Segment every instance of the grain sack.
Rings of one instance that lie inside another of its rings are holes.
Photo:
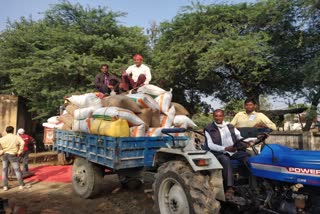
[[[157,128],[153,127],[151,128],[149,128],[146,134],[146,136],[152,137],[161,136],[162,136],[161,129],[162,131],[162,128],[158,128],[157,126]]]
[[[72,127],[65,124],[64,123],[61,129],[62,130],[68,131],[72,131]]]
[[[101,99],[98,97],[97,97],[95,93],[86,93],[88,94],[78,95],[73,95],[70,97],[66,98],[71,104],[75,105],[80,108],[82,108],[90,106],[101,106]]]
[[[170,128],[172,126],[175,114],[175,109],[173,105],[168,112],[165,113],[167,114],[160,114],[160,127],[165,128]]]
[[[72,131],[76,132],[80,132],[89,133],[90,129],[89,131],[88,123],[92,123],[91,120],[93,119],[84,119],[82,120],[74,120],[72,126]]]
[[[101,108],[100,106],[88,106],[90,107],[81,108],[74,110],[74,115],[73,113],[74,119],[79,120],[85,119],[89,117],[88,116],[92,114],[96,109]]]
[[[178,103],[174,102],[173,102],[170,104],[174,105],[175,109],[176,110],[175,115],[183,115],[188,116],[189,114],[189,113],[185,108],[185,107]]]
[[[150,127],[160,127],[160,110],[156,109],[154,110],[152,110],[152,118]]]
[[[152,113],[153,115],[152,109],[148,108],[144,108],[140,110],[142,111],[142,112],[136,115],[140,118],[140,119],[144,121],[145,126],[146,130],[145,130],[146,132],[151,125],[152,119]]]
[[[128,96],[120,95],[116,95],[112,96],[106,97],[101,100],[103,108],[104,107],[118,107],[131,110],[132,112],[136,113],[140,113],[141,111],[141,110],[138,104],[129,97]]]
[[[143,123],[142,125],[138,126],[134,126],[130,127],[130,136],[133,137],[141,137],[145,136],[146,131],[145,126]]]
[[[75,105],[71,104],[67,106],[66,109],[66,110],[69,114],[74,115],[74,111],[80,107],[78,107]]]
[[[150,108],[154,110],[156,109],[160,109],[159,105],[151,96],[144,94],[129,94],[125,96],[127,96],[131,98],[134,101],[142,108]]]
[[[55,128],[62,129],[60,128],[64,125],[62,124],[64,123],[60,122],[56,124],[48,123],[43,123],[42,126],[47,128],[51,128],[51,129]]]
[[[110,120],[114,120],[116,118],[122,118],[128,121],[129,125],[131,126],[135,126],[139,125],[144,124],[143,120],[142,120],[136,115],[131,111],[129,110],[117,107],[103,107],[98,109],[93,112],[93,118],[98,119]]]
[[[58,117],[60,116],[53,116],[51,117],[48,119],[47,118],[47,122],[51,124],[55,124],[59,123]]]
[[[185,128],[189,128],[196,127],[198,126],[188,117],[184,115],[176,115],[174,118],[173,123],[175,127]]]
[[[154,99],[156,100],[155,101],[159,104],[160,110],[161,113],[165,113],[168,112],[171,104],[172,97],[172,93],[170,92],[165,92],[164,94],[160,95]]]
[[[63,114],[57,118],[59,121],[63,122],[66,126],[71,127],[72,127],[72,124],[74,119],[72,115],[68,113],[67,114]]]
[[[103,135],[113,137],[129,137],[130,135],[129,130],[129,126],[127,121],[123,119],[120,118],[120,119],[113,121],[107,121],[100,119],[94,119],[90,126],[90,133],[93,134]]]
[[[166,92],[165,90],[157,86],[151,84],[147,84],[147,85],[142,86],[137,89],[137,92],[140,93],[147,94],[153,97],[156,97]]]

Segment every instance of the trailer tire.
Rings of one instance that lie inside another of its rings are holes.
[[[201,174],[200,172],[193,172],[189,165],[183,161],[169,161],[158,168],[158,172],[155,176],[155,180],[153,184],[153,188],[154,194],[153,198],[155,202],[155,212],[163,214],[181,213],[185,214],[211,213],[218,214],[220,209],[220,204],[215,197],[216,194],[214,190],[210,185],[209,176]]]
[[[102,168],[82,158],[77,158],[74,163],[73,165],[72,172],[72,184],[74,192],[83,198],[91,198],[98,194],[101,188],[102,182],[103,182],[104,172]]]

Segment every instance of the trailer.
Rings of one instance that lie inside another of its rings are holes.
[[[155,203],[155,209],[161,213],[219,213],[220,205],[219,200],[224,200],[224,196],[221,171],[222,167],[215,157],[209,152],[195,149],[192,143],[193,140],[188,137],[173,137],[172,133],[186,132],[185,129],[176,129],[163,129],[162,132],[165,136],[155,137],[122,137],[116,138],[104,136],[60,130],[54,130],[54,140],[53,149],[64,155],[68,158],[74,160],[72,172],[72,184],[74,192],[78,195],[84,198],[91,198],[98,194],[101,188],[103,176],[110,174],[118,174],[120,180],[124,185],[126,184],[143,182],[142,173],[147,172],[154,173],[153,191]]]

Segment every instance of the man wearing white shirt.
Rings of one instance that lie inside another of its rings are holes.
[[[128,67],[126,71],[122,73],[122,80],[120,86],[120,88],[126,91],[131,90],[129,89],[134,89],[143,85],[149,84],[151,80],[152,76],[151,75],[150,68],[142,63],[143,63],[143,58],[140,54],[136,54],[133,58],[135,64]]]
[[[222,171],[224,183],[226,199],[230,199],[233,197],[234,193],[233,187],[234,183],[233,178],[233,171],[231,161],[231,159],[236,159],[242,161],[246,161],[249,155],[244,151],[237,151],[234,145],[238,140],[242,138],[239,131],[232,125],[224,122],[224,111],[220,109],[216,109],[213,114],[214,122],[206,126],[205,130],[205,139],[206,137],[205,145],[216,157],[219,161],[223,167],[223,171]],[[244,144],[245,147],[248,144]]]

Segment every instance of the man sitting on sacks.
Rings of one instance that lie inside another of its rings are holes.
[[[114,75],[113,75],[108,72],[108,65],[106,64],[102,64],[100,69],[101,71],[101,73],[97,74],[95,78],[95,86],[98,91],[104,94],[109,95],[114,88],[120,83],[120,79]]]
[[[151,75],[150,68],[144,64],[142,64],[143,60],[142,56],[138,54],[137,54],[133,57],[134,63],[134,65],[129,66],[122,74],[122,80],[119,87],[123,90],[127,91],[131,89],[135,89],[141,86],[148,84],[151,80],[152,76]]]

